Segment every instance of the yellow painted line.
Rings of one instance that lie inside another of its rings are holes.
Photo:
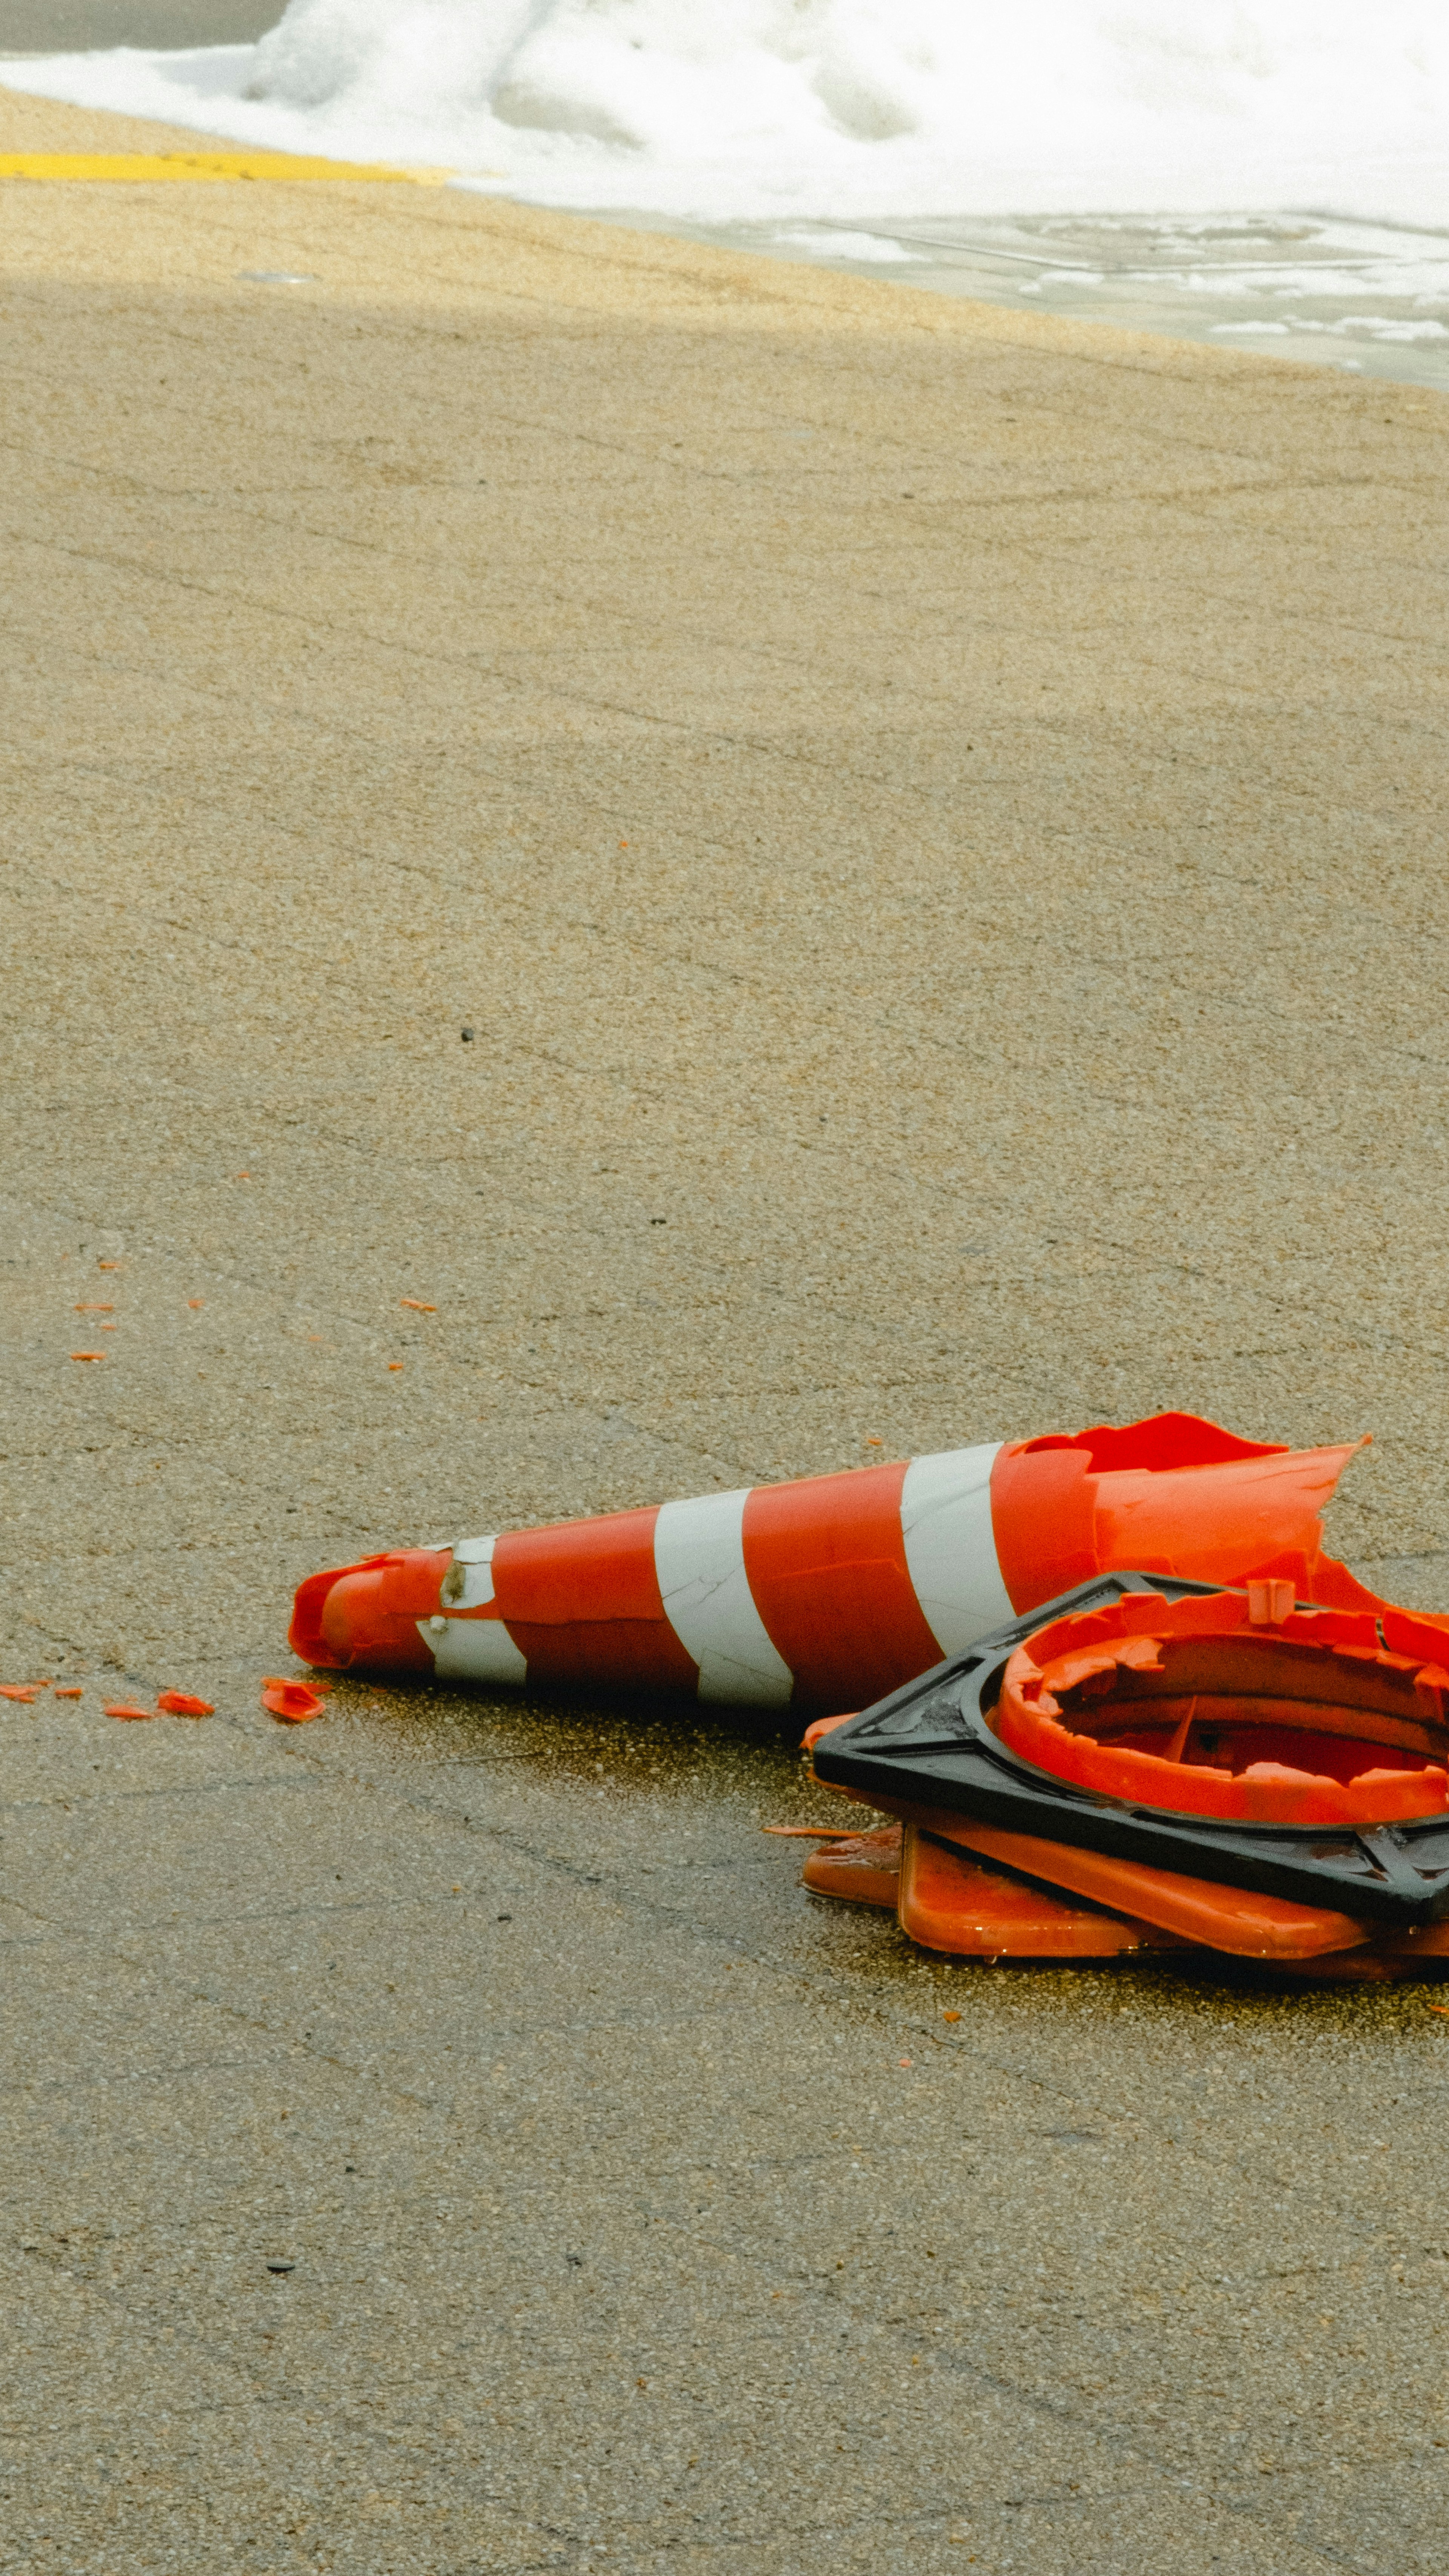
[[[447,171],[398,169],[375,164],[359,165],[319,158],[261,151],[224,153],[112,154],[0,154],[0,178],[46,182],[269,181],[296,182],[332,181],[443,184],[451,174]]]

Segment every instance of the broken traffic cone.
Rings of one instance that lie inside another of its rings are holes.
[[[1449,1638],[1441,1625],[1386,1607],[1380,1617],[1293,1602],[1287,1586],[1267,1579],[1230,1591],[1125,1573],[1079,1588],[1034,1629],[1029,1617],[860,1715],[809,1728],[816,1778],[904,1821],[898,1900],[901,1926],[928,1946],[961,1955],[1092,1955],[1139,1946],[1097,1924],[1098,1938],[1078,1937],[1031,1910],[1040,1894],[1183,1943],[1317,1974],[1387,1976],[1449,1953]],[[982,1862],[1005,1873],[995,1896],[982,1882]]]
[[[1198,1417],[1166,1413],[1127,1427],[973,1448],[548,1527],[381,1555],[310,1577],[298,1590],[289,1642],[307,1663],[462,1679],[682,1691],[714,1704],[838,1707],[881,1696],[991,1631],[1105,1569],[1124,1564],[1221,1583],[1252,1577],[1286,1582],[1298,1597],[1351,1606],[1376,1606],[1345,1568],[1322,1554],[1320,1513],[1357,1443],[1301,1452],[1241,1439]]]

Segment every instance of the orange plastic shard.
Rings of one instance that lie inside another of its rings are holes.
[[[321,1695],[307,1685],[280,1677],[265,1677],[259,1703],[277,1720],[288,1723],[304,1723],[323,1713],[325,1704]]]
[[[73,1362],[97,1362],[102,1361],[105,1355],[97,1351],[80,1350],[72,1351],[69,1355]]]
[[[214,1705],[196,1696],[168,1689],[158,1696],[157,1705],[159,1712],[198,1719],[214,1713]]]
[[[898,1824],[862,1834],[838,1833],[823,1843],[804,1865],[803,1884],[817,1894],[894,1910],[898,1901],[903,1830]]]
[[[810,1750],[824,1737],[849,1722],[852,1716],[857,1715],[859,1711],[849,1711],[816,1719],[807,1727],[801,1740],[803,1749]]]
[[[1288,1581],[1298,1598],[1372,1610],[1382,1605],[1338,1561],[1323,1555],[1321,1513],[1361,1441],[1304,1451],[1245,1440],[1200,1416],[1167,1413],[1119,1428],[1105,1425],[1005,1446],[992,1473],[992,1521],[1003,1582],[1017,1610],[1024,1612],[1105,1570],[1129,1568],[1227,1584],[1262,1579]]]
[[[399,1301],[401,1306],[410,1310],[425,1313],[432,1314],[438,1311],[437,1306],[411,1298],[404,1298]]]
[[[38,1686],[33,1684],[9,1684],[0,1686],[0,1697],[16,1702],[29,1704],[35,1701]]]
[[[58,1699],[80,1699],[84,1694],[81,1686],[58,1686],[54,1689],[54,1697]]]
[[[110,1717],[121,1720],[135,1721],[152,1719],[155,1713],[153,1709],[129,1703],[105,1703],[103,1712]]]
[[[1334,1909],[1308,1906],[982,1824],[944,1811],[921,1812],[921,1819],[933,1835],[1044,1883],[1176,1935],[1184,1941],[1267,1961],[1291,1961],[1359,1947],[1371,1937],[1364,1924]]]
[[[922,1946],[955,1955],[1033,1958],[1111,1957],[1144,1950],[1183,1947],[1183,1936],[1143,1920],[1126,1919],[1093,1904],[1072,1903],[1070,1896],[985,1867],[949,1842],[914,1824],[905,1828],[899,1883],[898,1917],[903,1930]]]

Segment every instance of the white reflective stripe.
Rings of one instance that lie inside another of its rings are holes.
[[[655,1568],[666,1616],[687,1652],[699,1666],[698,1697],[702,1702],[782,1707],[790,1702],[794,1676],[772,1643],[752,1597],[745,1568],[742,1522],[749,1489],[664,1504],[657,1516],[654,1539]]]
[[[492,1572],[492,1558],[497,1542],[496,1533],[455,1543],[452,1550],[452,1563],[442,1583],[442,1599],[453,1610],[471,1609],[485,1606],[495,1599],[495,1590]]]
[[[517,1683],[526,1679],[527,1662],[501,1619],[449,1619],[435,1623],[434,1619],[421,1619],[416,1623],[421,1636],[434,1655],[438,1678]]]
[[[1016,1615],[1000,1573],[991,1515],[990,1479],[1000,1442],[914,1458],[907,1468],[901,1499],[901,1520],[907,1567],[922,1612],[945,1657],[965,1652],[977,1639]]]

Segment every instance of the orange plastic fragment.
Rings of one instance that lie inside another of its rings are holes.
[[[194,1298],[187,1301],[189,1308],[193,1310],[198,1310],[204,1307],[205,1300],[201,1298]]]
[[[103,1272],[114,1272],[123,1265],[117,1260],[98,1260],[96,1267]]]
[[[79,1303],[74,1306],[73,1311],[80,1313],[112,1314],[115,1310],[112,1303]]]
[[[992,1525],[1003,1583],[1015,1607],[1022,1612],[1114,1566],[1232,1584],[1251,1579],[1288,1580],[1298,1597],[1371,1610],[1382,1606],[1342,1567],[1323,1555],[1321,1513],[1358,1442],[1302,1452],[1244,1440],[1199,1417],[1170,1413],[1118,1428],[1097,1426],[1068,1439],[1055,1435],[1003,1448],[990,1472]]]
[[[55,1687],[54,1696],[59,1699],[78,1699],[83,1696],[83,1690],[81,1686],[59,1686]]]
[[[158,1696],[157,1704],[158,1710],[164,1713],[193,1718],[200,1718],[214,1713],[214,1705],[199,1697],[168,1689]]]
[[[389,1373],[402,1373],[405,1364],[401,1363],[388,1363]]]
[[[812,1750],[821,1739],[836,1729],[850,1722],[851,1716],[858,1715],[859,1711],[848,1711],[814,1720],[807,1728],[801,1740],[802,1750]]]
[[[807,1839],[823,1843],[836,1841],[851,1829],[835,1824],[830,1826],[798,1826],[768,1825],[761,1828],[764,1834],[777,1838]]]
[[[1145,1924],[1185,1942],[1266,1960],[1289,1961],[1360,1947],[1370,1936],[1365,1926],[1335,1909],[1308,1906],[982,1824],[957,1814],[930,1810],[927,1831],[941,1842],[959,1846],[1060,1892],[1063,1905],[1079,1896],[1124,1918],[1140,1936]],[[902,1908],[903,1929],[914,1930]]]
[[[0,1685],[0,1696],[13,1701],[29,1704],[35,1700],[38,1686],[33,1684]]]
[[[98,1351],[78,1350],[68,1354],[73,1362],[97,1362],[102,1361],[105,1355]]]
[[[261,1695],[261,1705],[280,1722],[304,1723],[323,1713],[324,1703],[321,1694],[304,1684],[279,1677],[264,1677]]]
[[[858,1834],[839,1831],[810,1856],[803,1873],[803,1883],[815,1893],[894,1910],[898,1900],[902,1829],[897,1824],[878,1831]]]
[[[432,1314],[438,1311],[437,1307],[412,1298],[404,1298],[399,1301],[401,1306],[415,1311]]]
[[[991,1957],[1101,1957],[1178,1945],[1170,1932],[1075,1899],[1071,1895],[983,1867],[971,1855],[909,1825],[904,1836],[897,1915],[904,1932],[924,1946],[949,1954]]]
[[[110,1717],[122,1720],[149,1720],[156,1714],[152,1709],[126,1703],[106,1703],[103,1712]]]

